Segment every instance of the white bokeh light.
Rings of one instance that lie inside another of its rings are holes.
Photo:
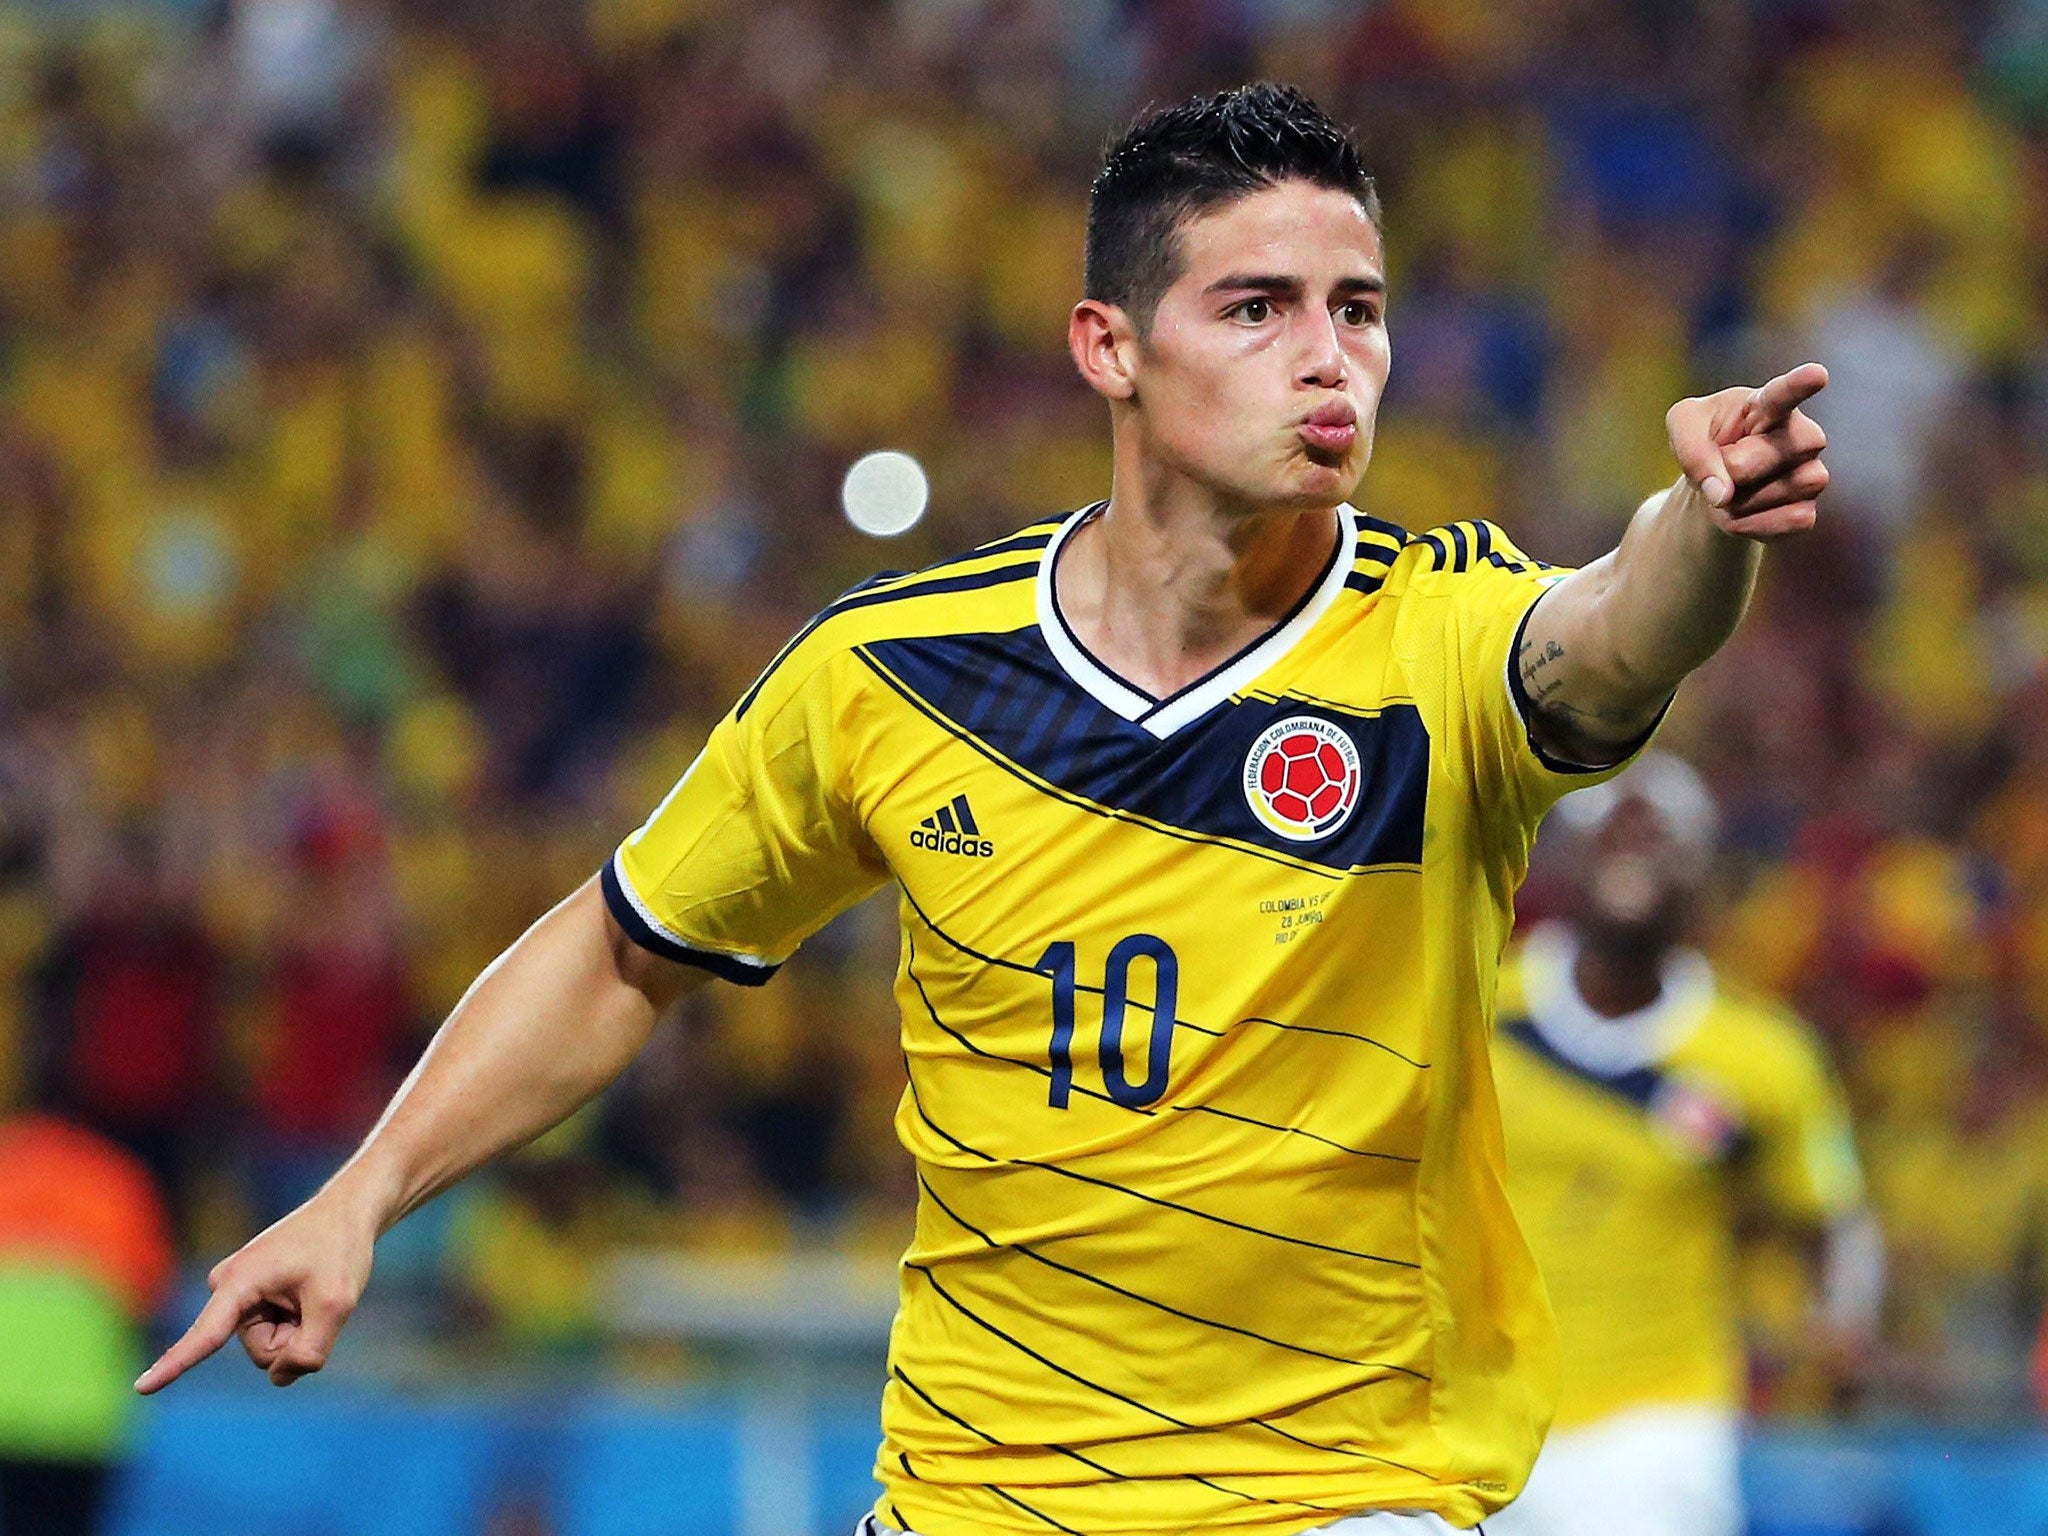
[[[842,486],[842,504],[849,521],[863,533],[883,537],[899,535],[914,526],[923,515],[929,500],[929,482],[923,469],[912,455],[894,450],[883,450],[864,455],[849,468]]]

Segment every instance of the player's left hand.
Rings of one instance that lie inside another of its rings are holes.
[[[1717,527],[1727,533],[1767,541],[1802,532],[1815,525],[1818,499],[1830,477],[1819,456],[1827,444],[1824,430],[1799,408],[1828,384],[1827,370],[1819,363],[1805,363],[1755,389],[1736,387],[1678,402],[1667,411],[1667,429],[1673,454]]]

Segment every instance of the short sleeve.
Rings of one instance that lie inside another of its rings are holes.
[[[828,660],[794,683],[778,671],[773,688],[756,688],[713,732],[706,747],[644,825],[625,840],[602,872],[602,887],[613,916],[635,942],[655,953],[748,986],[764,983],[808,935],[886,881],[889,871],[862,826],[844,783],[839,711],[834,698],[835,669]]]
[[[1823,1225],[1855,1212],[1864,1203],[1865,1189],[1845,1097],[1816,1044],[1800,1028],[1773,1073],[1768,1098],[1752,1111],[1753,1175],[1764,1201],[1785,1220],[1810,1225]]]
[[[1638,754],[1654,733],[1654,726],[1609,763],[1595,766],[1573,763],[1544,750],[1532,732],[1533,709],[1514,662],[1532,611],[1548,590],[1572,571],[1549,566],[1526,555],[1495,525],[1481,521],[1447,525],[1418,535],[1408,549],[1418,566],[1410,582],[1419,617],[1441,657],[1444,729],[1468,773],[1485,820],[1507,820],[1527,834],[1563,794],[1612,778]]]

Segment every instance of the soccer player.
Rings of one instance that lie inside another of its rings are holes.
[[[521,937],[460,1003],[363,1147],[316,1197],[217,1268],[213,1300],[140,1384],[151,1391],[234,1334],[280,1384],[321,1366],[368,1276],[375,1234],[485,1160],[557,1120],[619,1073],[682,987],[707,977],[758,985],[829,917],[892,879],[901,893],[900,1025],[910,1080],[896,1122],[922,1186],[883,1397],[877,1523],[934,1536],[988,1532],[1177,1533],[1218,1526],[1297,1532],[1351,1516],[1408,1533],[1474,1525],[1519,1489],[1551,1412],[1556,1347],[1540,1284],[1507,1205],[1487,1051],[1496,966],[1536,822],[1558,795],[1621,764],[1742,614],[1765,541],[1813,523],[1823,434],[1797,407],[1826,381],[1819,366],[1676,405],[1667,418],[1683,478],[1639,509],[1619,549],[1575,575],[1542,567],[1484,522],[1415,535],[1352,511],[1390,361],[1377,196],[1347,135],[1295,90],[1260,85],[1152,113],[1112,146],[1094,187],[1072,356],[1109,411],[1115,464],[1108,497],[921,572],[858,586],[803,628],[734,707],[672,792],[601,873]]]
[[[1494,1066],[1506,1132],[1510,1196],[1547,1284],[1563,1342],[1563,1390],[1556,1423],[1523,1496],[1487,1525],[1491,1536],[1737,1536],[1744,1527],[1737,1477],[1737,1417],[1745,1378],[1737,1321],[1736,1232],[1767,1223],[1805,1240],[1820,1263],[1820,1333],[1851,1344],[1874,1329],[1883,1265],[1840,1090],[1806,1027],[1780,1008],[1728,989],[1690,943],[1715,848],[1716,808],[1698,776],[1679,759],[1652,752],[1616,780],[1566,798],[1556,818],[1576,833],[1570,894],[1562,920],[1535,930],[1503,967]]]

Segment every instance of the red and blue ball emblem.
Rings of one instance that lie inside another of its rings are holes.
[[[1243,784],[1246,800],[1256,819],[1285,840],[1305,842],[1319,840],[1337,831],[1350,817],[1360,797],[1362,774],[1357,748],[1347,733],[1329,722],[1315,717],[1295,716],[1270,726],[1253,742],[1245,762]]]

